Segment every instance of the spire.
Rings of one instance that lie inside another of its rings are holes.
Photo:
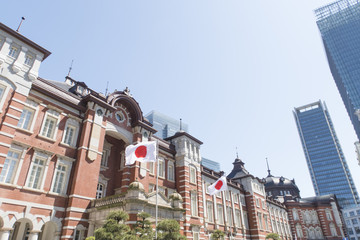
[[[266,158],[267,167],[268,171],[267,169],[268,173],[268,176],[266,177],[272,177],[271,173],[268,162],[268,158]]]
[[[69,73],[68,71],[67,77],[70,77],[70,75],[72,68],[74,60],[73,59],[69,68]]]

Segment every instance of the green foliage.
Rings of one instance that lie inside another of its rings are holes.
[[[219,240],[226,235],[225,234],[223,231],[219,230],[216,230],[212,233],[211,238],[213,240]]]
[[[129,218],[128,214],[122,211],[117,211],[109,214],[105,223],[103,227],[100,228],[95,231],[95,236],[96,240],[134,240],[137,238],[132,238],[130,227],[123,223]]]
[[[266,235],[266,239],[280,240],[280,236],[276,233],[270,233]]]
[[[142,212],[137,215],[138,219],[132,232],[134,233],[132,234],[139,237],[139,239],[146,240],[152,240],[154,235],[154,232],[150,222],[147,218],[151,217],[150,213]]]
[[[159,223],[157,227],[158,232],[158,236],[157,240],[186,240],[186,238],[180,234],[180,227],[179,223],[175,220],[171,219],[172,220],[168,219],[167,220],[163,220],[160,222]]]
[[[95,237],[93,236],[89,236],[91,237],[88,237],[84,240],[95,240]]]

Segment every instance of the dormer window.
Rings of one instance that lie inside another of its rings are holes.
[[[16,47],[12,46],[9,51],[8,56],[11,56],[9,57],[15,58],[16,54],[18,50]]]
[[[33,56],[27,54],[25,57],[25,59],[24,64],[28,66],[31,66],[33,61]]]

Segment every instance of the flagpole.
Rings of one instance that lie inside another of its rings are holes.
[[[156,173],[156,203],[155,220],[155,239],[157,239],[157,232],[158,216],[158,184],[159,168],[159,164],[157,159],[156,160],[155,165],[156,163],[156,170],[157,168]],[[156,158],[159,158],[158,157],[159,149],[159,147],[158,140],[156,140],[157,149],[157,153]]]

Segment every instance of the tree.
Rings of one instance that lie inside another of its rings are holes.
[[[95,231],[95,236],[96,240],[135,240],[137,236],[132,236],[131,232],[130,227],[123,223],[129,218],[128,214],[122,211],[116,211],[111,213],[110,213],[103,227],[100,228]]]
[[[151,222],[147,219],[152,216],[150,214],[145,212],[142,212],[137,215],[138,219],[133,230],[134,235],[138,236],[140,240],[140,238],[143,240],[149,240],[153,239],[154,234],[153,229],[151,225]]]
[[[160,222],[159,223],[157,227],[158,232],[158,236],[157,240],[186,240],[186,238],[180,234],[180,227],[179,223],[175,220],[171,219],[172,220],[168,219],[167,220],[163,220]]]
[[[213,240],[219,240],[226,235],[225,234],[223,231],[219,230],[216,230],[212,233],[211,238]]]
[[[266,235],[266,239],[280,240],[280,238],[278,234],[276,233],[270,233]]]

